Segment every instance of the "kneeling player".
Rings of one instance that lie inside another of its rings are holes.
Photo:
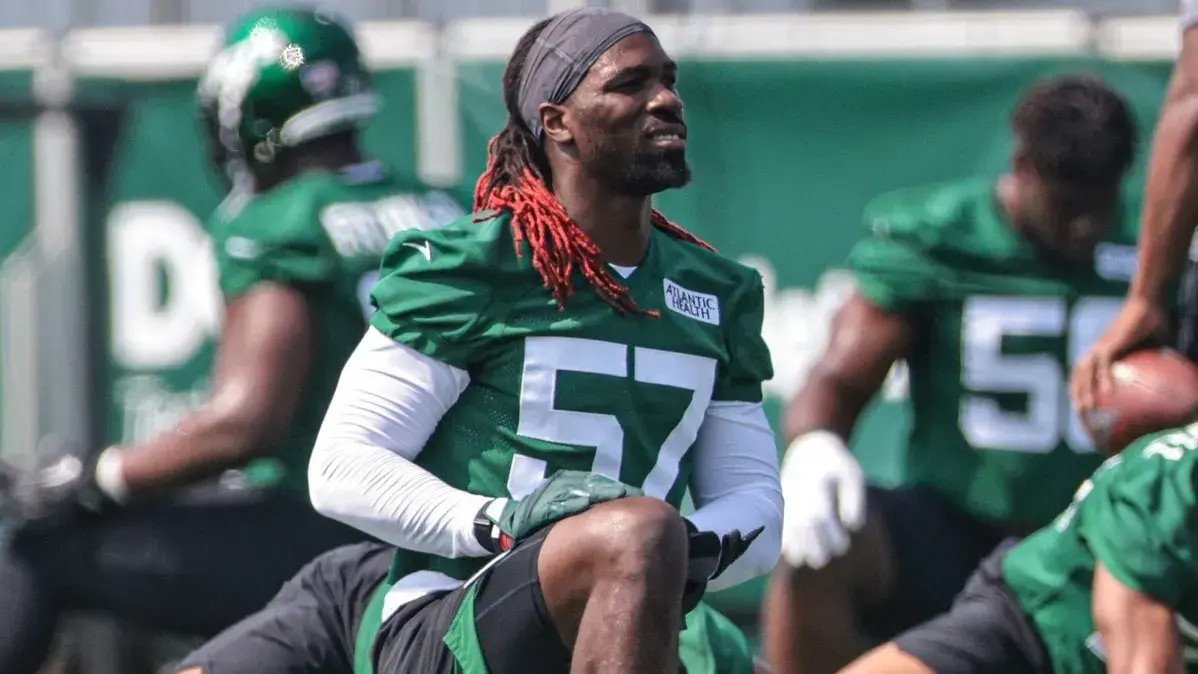
[[[266,608],[231,627],[186,658],[176,671],[180,674],[240,674],[250,668],[257,674],[348,674],[357,666],[361,672],[368,668],[373,632],[360,630],[372,600],[379,601],[394,549],[386,544],[371,542],[338,548],[317,558],[286,584]],[[745,637],[731,621],[702,602],[686,616],[686,627],[680,637],[679,660],[688,674],[748,674],[750,667],[757,674],[770,672],[762,660],[754,662]]]
[[[439,230],[400,233],[390,243],[374,291],[372,325],[345,367],[312,454],[308,482],[316,509],[399,547],[381,608],[367,617],[378,622],[370,663],[379,672],[672,672],[678,669],[678,642],[687,600],[697,601],[707,580],[725,588],[767,572],[779,558],[782,503],[775,441],[762,407],[762,383],[773,372],[761,333],[764,292],[757,272],[720,255],[652,209],[650,195],[688,182],[682,103],[675,88],[677,68],[646,24],[621,13],[582,9],[542,20],[519,40],[502,79],[509,122],[491,145],[487,171],[477,183],[476,215]],[[697,507],[685,520],[677,511],[688,488]]]
[[[1048,526],[1018,544],[1002,546],[983,563],[948,613],[909,631],[851,664],[842,674],[1044,674],[1068,672],[1072,674],[1198,672],[1193,648],[1198,645],[1198,605],[1194,600],[1198,574],[1198,424],[1143,437],[1104,464],[1081,486],[1069,508]]]

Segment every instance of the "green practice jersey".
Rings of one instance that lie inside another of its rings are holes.
[[[1075,264],[1050,259],[1011,227],[1002,216],[992,180],[974,180],[894,193],[876,199],[865,211],[871,233],[854,247],[848,258],[862,296],[881,309],[906,315],[916,329],[916,340],[908,354],[912,423],[903,459],[906,483],[928,486],[974,517],[1023,527],[1042,527],[1067,504],[1071,491],[1101,462],[1069,402],[1067,380],[1072,365],[1101,333],[1121,305],[1135,261],[1136,221],[1126,207],[1090,261]]]
[[[372,326],[408,347],[470,373],[470,383],[424,445],[415,462],[453,487],[484,496],[520,498],[533,490],[550,472],[561,468],[599,472],[643,489],[646,494],[679,506],[691,475],[690,450],[711,400],[760,402],[763,382],[773,374],[768,351],[760,333],[763,316],[763,284],[755,270],[654,229],[646,258],[624,282],[640,308],[660,311],[660,317],[620,316],[576,273],[573,294],[561,312],[534,267],[527,244],[517,256],[507,213],[478,222],[470,216],[436,232],[400,232],[387,249],[381,278],[372,295],[378,308]],[[427,568],[464,580],[481,567],[483,559],[440,559],[400,552],[395,574]]]
[[[1121,584],[1174,608],[1188,672],[1198,674],[1198,527],[1198,494],[1198,424],[1144,437],[1107,462],[1077,491],[1073,504],[1050,525],[1014,547],[1003,562],[1003,578],[1039,632],[1057,674],[1104,674],[1104,651],[1092,618],[1092,584],[1096,562],[1100,562]]]
[[[446,195],[394,177],[376,161],[349,167],[338,173],[308,172],[238,206],[226,206],[216,212],[208,228],[214,239],[222,293],[228,303],[260,283],[272,282],[301,289],[307,299],[317,340],[293,425],[270,456],[245,467],[246,478],[255,485],[278,485],[301,492],[307,499],[306,477],[308,457],[344,363],[361,338],[370,312],[369,291],[377,279],[382,251],[394,233],[406,229],[430,229],[458,218],[463,210]]]
[[[638,307],[659,312],[659,316],[620,316],[575,272],[572,294],[561,311],[532,264],[532,253],[525,242],[517,255],[508,213],[466,218],[441,230],[399,233],[389,245],[373,296],[377,309],[371,325],[401,344],[469,373],[471,381],[428,440],[415,462],[453,487],[484,496],[521,498],[553,471],[566,468],[604,473],[679,507],[691,476],[691,449],[711,401],[761,402],[763,381],[773,376],[769,353],[761,335],[764,299],[761,279],[755,270],[654,229],[645,260],[623,280]],[[485,563],[485,559],[451,559],[399,551],[390,580],[426,569],[465,581]],[[478,671],[470,649],[472,620],[460,620],[445,640],[466,671]]]

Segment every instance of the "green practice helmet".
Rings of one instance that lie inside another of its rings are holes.
[[[227,171],[229,163],[270,164],[281,148],[291,147],[333,132],[349,129],[372,116],[380,106],[355,40],[345,25],[326,11],[295,8],[260,9],[239,19],[227,29],[221,50],[214,56],[200,81],[197,93],[201,117],[208,132],[213,134],[215,159]]]

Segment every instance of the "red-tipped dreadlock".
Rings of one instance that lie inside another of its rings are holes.
[[[546,19],[533,26],[519,41],[503,75],[504,98],[509,114],[509,123],[488,145],[487,169],[477,181],[474,198],[474,211],[506,210],[511,212],[515,246],[518,256],[523,254],[522,243],[527,241],[533,253],[533,266],[540,274],[561,309],[573,292],[571,277],[576,266],[602,299],[623,315],[630,313],[657,316],[658,312],[639,309],[625,288],[601,261],[601,253],[596,245],[572,220],[554,194],[548,189],[550,172],[545,157],[520,119],[517,96],[520,74],[532,44],[551,19]],[[713,250],[711,246],[669,221],[655,209],[652,213],[652,225],[678,239]]]

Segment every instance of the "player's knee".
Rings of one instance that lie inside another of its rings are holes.
[[[686,527],[678,511],[665,502],[651,498],[629,498],[605,504],[594,509],[588,523],[588,539],[593,542],[593,550],[582,551],[592,563],[598,577],[606,576],[627,579],[642,579],[669,574],[683,574],[686,564],[687,536]]]

